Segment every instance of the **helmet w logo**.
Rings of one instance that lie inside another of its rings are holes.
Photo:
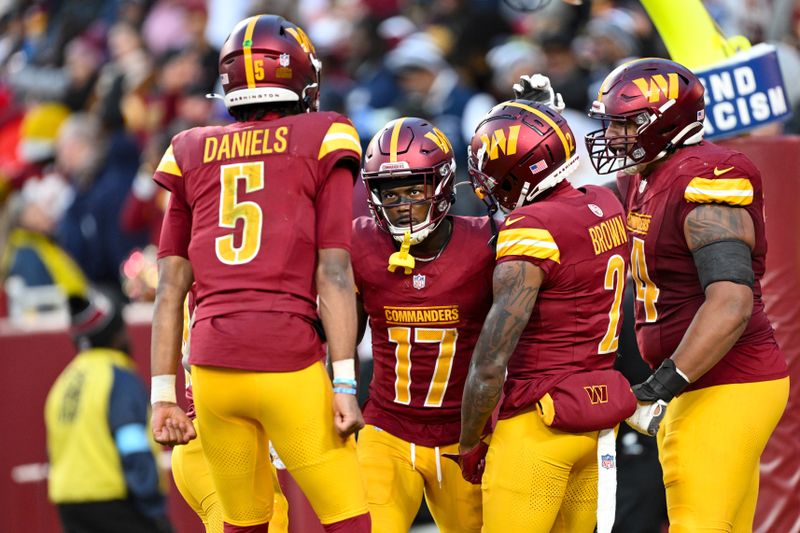
[[[661,101],[662,95],[669,99],[677,99],[679,94],[679,82],[678,73],[667,73],[667,79],[661,74],[656,74],[649,78],[637,78],[632,81],[641,92],[642,96],[648,99],[648,103],[655,103]]]
[[[447,154],[451,152],[452,150],[450,143],[446,136],[439,129],[434,127],[431,131],[427,132],[424,136],[434,142],[440,149],[443,153]]]
[[[481,135],[481,140],[486,148],[486,152],[490,160],[496,160],[499,156],[499,151],[506,155],[514,155],[517,151],[517,143],[520,129],[520,125],[514,125],[509,128],[508,138],[506,138],[505,130],[501,129],[496,130],[491,133],[492,137],[491,139],[486,135]]]
[[[594,405],[600,404],[608,402],[608,394],[607,385],[601,385],[587,386],[583,387],[589,397],[590,402]]]
[[[296,28],[288,27],[286,28],[286,32],[293,36],[301,46],[306,53],[316,54],[315,49],[312,43],[306,33],[298,26],[294,27]]]

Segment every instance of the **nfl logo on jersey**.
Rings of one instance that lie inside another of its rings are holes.
[[[606,469],[611,469],[615,467],[615,459],[613,455],[609,454],[602,454],[601,457],[601,466]]]
[[[418,290],[420,290],[424,288],[426,284],[426,276],[423,274],[414,274],[412,279],[413,287]]]

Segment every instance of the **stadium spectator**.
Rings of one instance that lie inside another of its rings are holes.
[[[704,89],[696,75],[674,61],[654,58],[630,62],[609,74],[590,113],[603,126],[586,137],[594,165],[600,173],[618,172],[619,189],[624,200],[632,248],[632,273],[636,289],[636,333],[642,356],[655,371],[647,380],[632,387],[640,403],[628,423],[638,431],[657,437],[671,530],[688,531],[716,529],[752,530],[758,492],[759,458],[786,405],[789,391],[788,369],[764,309],[760,284],[765,268],[766,245],[761,173],[745,155],[703,140]],[[676,81],[675,97],[670,99],[664,91],[641,91],[636,84],[657,75]]]
[[[8,297],[23,299],[15,303],[23,310],[54,308],[71,297],[85,298],[88,290],[88,281],[78,265],[53,239],[56,228],[72,198],[69,184],[54,168],[56,131],[70,113],[65,107],[58,104],[48,103],[33,107],[26,112],[21,128],[21,137],[16,149],[25,165],[10,182],[17,190],[11,196],[7,204],[6,221],[8,232],[0,242],[6,242],[0,262],[0,279],[4,280],[13,275],[23,283],[22,290]],[[24,287],[42,287],[57,286],[57,291],[46,296],[40,301],[36,298],[25,301],[32,294]]]
[[[48,493],[51,501],[57,505],[65,533],[151,533],[172,531],[166,512],[163,479],[158,466],[159,449],[149,437],[147,392],[127,353],[127,340],[121,310],[100,294],[93,293],[88,300],[73,298],[71,334],[79,352],[54,383],[47,397],[45,412],[49,460]]]
[[[275,15],[257,15],[239,22],[221,49],[219,66],[226,105],[238,123],[227,126],[197,128],[175,135],[153,178],[171,193],[160,244],[159,281],[152,327],[153,429],[156,440],[165,444],[185,444],[197,436],[189,419],[176,403],[175,378],[180,358],[180,334],[184,299],[193,281],[197,284],[197,306],[190,347],[193,393],[204,452],[222,506],[226,532],[267,532],[273,509],[267,435],[328,531],[367,533],[371,527],[352,434],[364,424],[356,399],[354,354],[357,323],[349,250],[352,186],[362,151],[352,123],[337,113],[318,113],[320,66],[312,43],[301,28]],[[315,328],[317,296],[334,373],[333,386],[322,363],[322,342]]]
[[[161,227],[170,194],[153,182],[152,177],[164,152],[169,144],[169,136],[156,134],[149,138],[142,155],[142,160],[122,209],[120,220],[122,230],[129,233],[147,231],[149,237],[148,242],[157,245],[161,231]]]
[[[435,122],[452,143],[458,162],[464,162],[463,155],[472,133],[480,119],[496,101],[487,93],[478,93],[464,85],[456,72],[447,62],[441,49],[432,36],[422,32],[418,32],[407,37],[386,56],[386,63],[390,70],[395,73],[402,92],[395,106],[401,116],[419,116]]]
[[[132,249],[145,243],[145,234],[126,234],[120,227],[120,213],[138,166],[138,153],[135,145],[123,131],[117,131],[109,135],[103,133],[96,118],[88,114],[74,114],[61,126],[56,143],[56,165],[69,179],[72,185],[73,200],[67,209],[56,231],[57,242],[72,256],[91,281],[116,293],[120,291],[119,267]]]
[[[17,277],[28,287],[57,286],[64,298],[86,296],[89,284],[82,270],[66,252],[54,242],[52,236],[60,216],[64,211],[70,198],[69,187],[58,174],[49,174],[44,176],[27,180],[21,191],[13,195],[8,203],[10,230],[0,264],[0,279],[4,280],[12,276]],[[55,300],[46,305],[56,304]]]

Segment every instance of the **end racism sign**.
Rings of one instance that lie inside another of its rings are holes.
[[[724,63],[695,72],[705,88],[705,137],[710,139],[734,136],[763,125],[789,118],[791,112],[774,46],[765,44],[760,44],[733,56]]]

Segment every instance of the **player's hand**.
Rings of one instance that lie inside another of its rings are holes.
[[[485,467],[485,458],[488,451],[489,447],[482,439],[477,445],[468,450],[463,450],[459,445],[459,454],[442,454],[442,456],[455,461],[460,467],[464,479],[473,484],[480,484]]]
[[[352,394],[340,393],[334,393],[333,405],[334,409],[334,425],[341,438],[345,439],[357,431],[363,428],[365,424],[356,396]]]
[[[522,75],[518,82],[513,85],[512,88],[515,98],[529,100],[547,105],[559,113],[560,113],[566,108],[561,94],[554,91],[548,77],[541,74]]]
[[[197,436],[192,422],[184,412],[177,404],[170,402],[155,402],[152,407],[151,425],[155,441],[161,444],[170,446],[186,444]]]
[[[638,432],[652,436],[657,434],[660,424],[666,413],[667,404],[689,384],[688,378],[676,367],[675,362],[670,358],[666,358],[656,371],[644,382],[633,386],[632,390],[637,399],[637,408],[633,415],[627,419],[628,424]]]
[[[660,400],[653,402],[644,402],[638,401],[636,409],[632,415],[625,420],[629,426],[638,432],[650,436],[655,436],[666,413],[667,402]]]

